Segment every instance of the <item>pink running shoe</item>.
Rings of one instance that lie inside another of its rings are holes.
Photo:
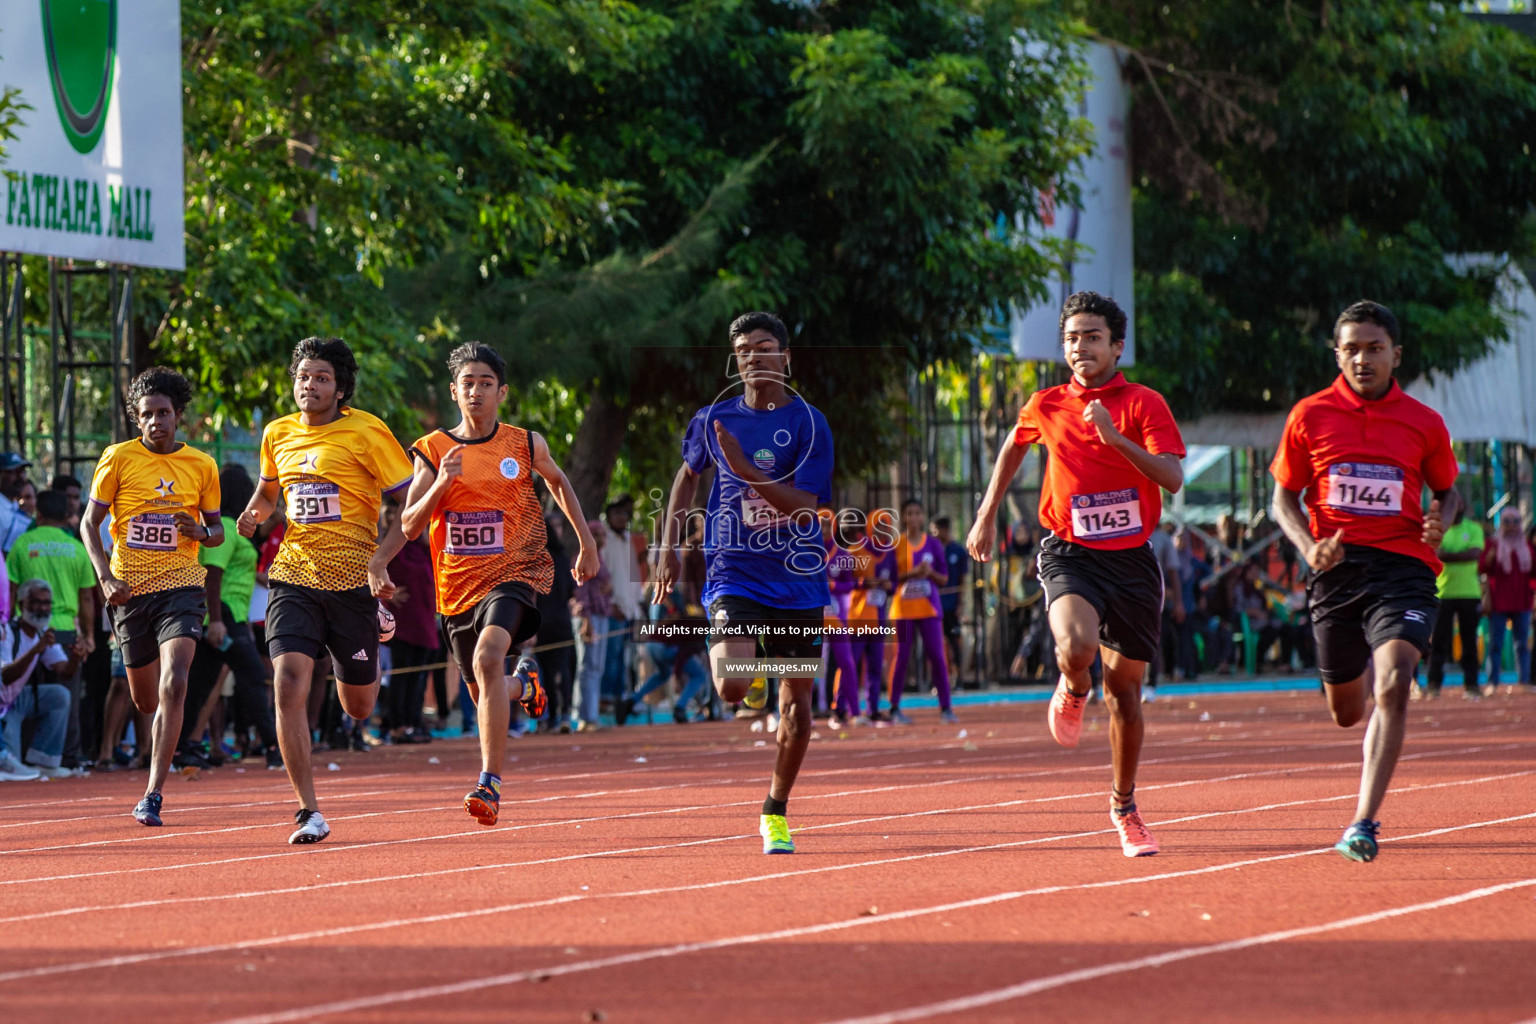
[[[1129,814],[1122,815],[1111,809],[1111,817],[1119,836],[1123,854],[1128,858],[1156,855],[1159,851],[1159,845],[1154,837],[1149,832],[1138,811],[1132,809]]]
[[[1051,734],[1061,747],[1075,748],[1079,742],[1082,726],[1083,713],[1089,694],[1078,695],[1071,691],[1063,674],[1049,704],[1048,723]]]

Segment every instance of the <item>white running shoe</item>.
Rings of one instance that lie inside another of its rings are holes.
[[[35,769],[23,764],[9,751],[0,751],[0,781],[33,781],[39,779],[42,773]]]
[[[321,842],[330,834],[330,829],[320,812],[302,808],[295,814],[295,820],[298,827],[289,837],[289,844],[309,844]]]

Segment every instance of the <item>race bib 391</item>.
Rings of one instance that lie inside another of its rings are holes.
[[[342,521],[339,485],[324,481],[305,481],[291,484],[287,490],[289,508],[288,516],[294,522],[306,525]]]

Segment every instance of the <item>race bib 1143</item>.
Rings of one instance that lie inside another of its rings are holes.
[[[1143,528],[1138,491],[1135,487],[1119,490],[1071,496],[1071,516],[1074,537],[1084,540],[1105,540],[1140,534]]]
[[[1401,514],[1404,488],[1404,474],[1402,468],[1386,465],[1358,463],[1338,463],[1329,467],[1326,503],[1329,507],[1355,515],[1372,516],[1392,516]]]

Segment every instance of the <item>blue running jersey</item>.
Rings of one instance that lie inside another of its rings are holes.
[[[752,410],[740,396],[699,410],[689,423],[682,445],[683,462],[696,474],[713,465],[716,469],[708,500],[705,528],[706,579],[702,599],[706,608],[718,597],[734,595],[780,609],[822,608],[831,600],[825,576],[825,553],[816,515],[807,513],[799,524],[782,514],[730,470],[721,456],[713,425],[715,419],[736,438],[747,457],[770,478],[816,495],[818,504],[830,504],[833,445],[829,427],[823,414],[797,397],[780,409],[765,411]]]

